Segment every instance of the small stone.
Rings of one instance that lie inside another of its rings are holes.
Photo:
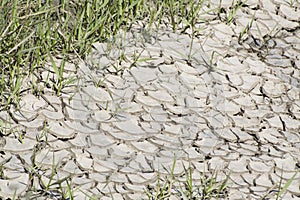
[[[203,161],[198,161],[194,160],[196,161],[191,161],[191,167],[192,165],[194,169],[201,173],[203,173],[207,172],[208,168],[208,163]]]
[[[166,133],[176,135],[180,135],[182,127],[181,125],[171,124],[173,123],[167,124],[168,123],[164,124],[164,128],[163,132]]]
[[[299,197],[300,192],[300,188],[298,187],[300,187],[299,178],[297,179],[295,179],[291,181],[291,183],[287,189],[289,191],[292,193],[293,193]]]
[[[282,56],[281,55],[280,56],[281,52],[271,52],[273,53],[269,52],[272,54],[267,55],[265,59],[265,62],[270,65],[273,66],[281,66],[279,67],[289,66],[290,64],[290,59]],[[274,74],[274,75],[269,74],[265,73],[267,74],[263,74],[263,76],[269,76],[267,77],[274,76],[279,76]],[[287,42],[286,45],[288,45]],[[277,50],[276,48],[275,50]]]
[[[296,130],[295,132],[290,131],[287,131],[283,132],[284,135],[288,141],[295,144],[299,143],[300,145],[300,139],[299,134]],[[298,130],[300,130],[299,128]]]
[[[87,147],[86,150],[88,152],[92,155],[94,159],[99,159],[101,160],[106,158],[108,153],[106,148],[104,148],[97,146],[89,146],[91,147]]]
[[[250,151],[254,153],[256,153],[258,150],[258,144],[254,142],[251,142],[250,144],[250,140],[248,144],[248,142],[238,144],[242,147],[242,148]]]
[[[49,138],[51,137],[48,137],[48,138],[50,142],[48,142],[49,144],[49,148],[54,151],[57,151],[65,149],[69,149],[71,147],[69,143],[61,140],[56,139],[51,141]]]
[[[229,114],[230,115],[236,114],[236,113],[240,112],[241,106],[236,103],[232,101],[227,101],[227,99],[224,103],[224,105],[221,104],[217,105],[216,106],[217,109],[221,111],[223,111]]]
[[[151,118],[149,121],[159,122],[166,123],[171,121],[169,118],[168,114],[166,113],[164,114],[150,114]]]
[[[264,129],[258,134],[260,138],[260,141],[264,143],[276,144],[280,144],[281,140],[277,137],[276,136],[275,134],[274,136],[274,132],[277,132],[277,130],[275,130],[272,128],[270,129]]]
[[[141,192],[143,188],[143,191],[145,191],[145,186],[141,187],[142,186],[137,187],[141,189],[138,189],[138,192],[140,193],[136,193],[135,190],[137,190],[137,188],[133,189],[133,191],[135,192],[131,193],[126,194],[125,200],[126,199],[130,200],[141,199],[147,199],[149,198],[146,194],[145,192]],[[132,186],[130,185],[129,187],[129,184],[126,184],[125,187],[130,190],[131,190],[131,187],[135,187],[136,186]]]
[[[207,114],[205,119],[206,119],[207,124],[209,127],[213,127],[215,129],[221,129],[228,126],[231,126],[231,122],[220,113],[215,113],[217,112],[213,111],[211,112],[209,113],[211,114]]]
[[[42,95],[42,98],[50,105],[60,105],[61,103],[61,101],[59,97],[55,95],[51,95],[45,94],[46,95]]]
[[[261,2],[263,6],[264,9],[270,12],[275,13],[276,9],[276,5],[273,1],[269,0],[265,0]]]
[[[187,109],[188,108],[200,108],[205,106],[206,99],[203,98],[203,99],[194,98],[190,96],[186,96],[188,97],[185,97],[185,101]]]
[[[260,121],[258,118],[250,118],[250,119],[246,117],[242,116],[232,116],[231,118],[233,119],[234,123],[235,126],[241,128],[248,128],[259,127]]]
[[[123,109],[125,109],[127,113],[138,113],[143,111],[145,110],[141,107],[143,106],[135,102],[129,101],[131,102],[128,102],[120,103],[120,107]]]
[[[186,115],[190,112],[189,109],[184,106],[179,105],[175,105],[166,103],[165,106],[167,110],[173,114],[178,115]]]
[[[115,183],[123,183],[128,182],[127,178],[125,174],[123,174],[116,172],[117,173],[113,173],[110,175],[108,180],[109,180]]]
[[[110,197],[107,199],[112,199],[111,196],[111,194],[116,193],[115,188],[115,186],[116,184],[112,182],[106,182],[108,181],[100,183],[93,185],[95,186],[90,187],[89,190],[93,191],[93,194],[99,194],[99,191],[101,191],[101,194],[105,194],[106,197]],[[95,189],[94,191],[91,189]]]
[[[250,189],[251,192],[252,190],[253,194],[257,194],[255,196],[259,195],[260,197],[262,195],[266,193],[267,192],[267,188],[262,186],[251,186]],[[260,195],[259,194],[260,194],[262,194]]]
[[[119,89],[123,89],[129,86],[128,85],[126,82],[126,80],[125,80],[121,77],[117,75],[107,74],[104,79],[105,79],[105,82],[109,82],[115,87],[113,88]]]

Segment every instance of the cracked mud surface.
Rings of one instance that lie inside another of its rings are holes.
[[[238,10],[235,21],[229,24],[223,23],[224,16],[209,15],[205,16],[210,21],[199,25],[204,30],[194,40],[189,60],[191,38],[186,34],[177,34],[167,30],[158,32],[148,33],[136,29],[120,36],[122,43],[121,50],[113,47],[108,55],[108,44],[94,44],[94,50],[87,62],[67,65],[65,77],[75,76],[79,79],[76,85],[64,88],[59,98],[50,90],[38,96],[29,93],[22,96],[20,109],[12,108],[8,111],[0,111],[0,118],[3,122],[1,141],[0,161],[1,165],[0,197],[11,197],[15,194],[21,198],[29,194],[32,188],[42,191],[41,183],[31,176],[39,177],[46,183],[50,178],[54,164],[57,168],[54,180],[70,178],[73,186],[81,188],[74,191],[75,199],[84,199],[87,195],[98,194],[103,199],[147,199],[144,186],[156,184],[158,172],[167,175],[167,169],[172,165],[175,155],[177,162],[174,173],[179,177],[185,172],[182,164],[192,167],[195,181],[200,181],[202,173],[209,174],[218,169],[219,174],[218,179],[223,180],[230,171],[230,186],[227,199],[259,199],[275,191],[281,176],[285,182],[300,168],[300,54],[299,3],[295,2],[292,8],[285,1],[268,0],[259,2],[255,1],[247,1],[246,6]],[[283,199],[295,199],[300,197],[300,175],[298,172]],[[240,38],[238,36],[251,20],[255,12],[255,20],[249,32]],[[61,198],[53,188],[49,198]],[[119,61],[120,52],[125,52],[126,59]],[[41,72],[41,76],[46,76],[49,71]],[[138,53],[139,57],[136,63],[134,59]],[[229,7],[231,3],[226,3],[222,6]]]

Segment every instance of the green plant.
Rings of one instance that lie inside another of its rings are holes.
[[[60,96],[61,91],[64,87],[69,85],[75,82],[76,78],[77,77],[74,77],[64,78],[64,69],[66,62],[66,58],[64,57],[60,63],[60,64],[58,67],[57,65],[53,58],[48,51],[49,55],[49,57],[52,64],[52,66],[54,70],[56,77],[53,81],[54,83],[54,90],[58,96],[59,94]]]
[[[160,176],[160,174],[158,171],[157,178],[157,185],[155,189],[146,189],[146,191],[145,191],[149,199],[150,200],[156,200],[165,199],[171,196],[171,192],[174,181],[174,173],[176,162],[176,158],[174,158],[174,159],[171,170],[170,171],[164,167],[165,171],[169,171],[169,175],[167,178],[167,180],[163,180]]]
[[[158,31],[159,26],[163,23],[165,26],[168,20],[173,30],[177,31],[180,25],[182,29],[184,25],[192,28],[194,33],[196,32],[195,25],[199,18],[199,11],[204,0],[200,1],[194,1],[182,0],[178,1],[170,0],[165,1],[123,0],[102,0],[88,1],[64,0],[60,1],[56,0],[35,1],[23,0],[3,0],[0,4],[0,72],[1,76],[0,83],[0,94],[1,98],[0,103],[1,109],[6,109],[9,105],[13,104],[17,105],[22,92],[29,89],[35,94],[42,94],[45,87],[49,85],[49,80],[41,80],[38,77],[38,84],[22,88],[25,77],[30,77],[33,73],[38,74],[43,70],[49,70],[44,68],[45,65],[51,63],[52,70],[49,71],[54,73],[57,79],[54,80],[53,88],[56,94],[60,95],[62,89],[68,85],[73,84],[74,78],[63,79],[64,65],[72,58],[84,59],[90,53],[93,43],[98,42],[108,42],[115,34],[116,36],[121,28],[125,33],[135,24],[139,21],[148,20],[145,29],[151,30],[154,24]],[[119,59],[126,59],[126,55],[122,52]],[[57,59],[63,60],[59,65],[55,61]],[[132,65],[135,65],[138,60],[136,56]],[[123,66],[115,66],[118,72]],[[120,51],[123,47],[118,47]],[[51,72],[48,77],[52,77]]]
[[[238,0],[236,3],[235,0],[233,0],[230,7],[229,8],[225,8],[221,7],[222,0],[220,0],[219,6],[216,10],[216,14],[217,14],[221,21],[225,21],[227,23],[225,24],[230,24],[234,21],[237,11],[243,6],[245,2],[241,1],[243,0]],[[221,17],[222,14],[226,15],[223,17]]]
[[[261,198],[264,199],[277,199],[275,200],[283,199],[284,195],[287,191],[288,187],[290,187],[290,186],[295,179],[296,175],[300,172],[299,171],[298,169],[286,182],[285,184],[283,181],[283,171],[282,169],[280,179],[278,185],[274,185],[273,187],[269,189],[268,193],[267,193]]]
[[[193,182],[194,177],[193,176],[193,170],[189,163],[188,169],[182,162],[184,169],[185,182],[181,182],[174,176],[174,172],[176,163],[176,159],[175,157],[171,169],[169,170],[164,167],[164,169],[168,172],[168,176],[164,180],[160,175],[160,173],[158,173],[156,188],[152,188],[148,187],[146,190],[146,193],[149,199],[153,200],[164,199],[168,199],[171,195],[175,195],[174,191],[178,192],[180,197],[185,200],[194,199],[201,199],[222,198],[226,197],[227,193],[227,183],[229,178],[229,174],[223,181],[219,182],[217,180],[217,172],[214,172],[211,177],[203,175],[200,183]]]
[[[72,78],[63,81],[62,76],[65,62],[75,55],[79,58],[83,58],[91,51],[91,44],[97,41],[103,42],[111,35],[117,33],[120,28],[127,29],[130,23],[134,23],[137,18],[141,17],[142,13],[138,12],[140,8],[141,0],[131,1],[126,1],[118,0],[117,4],[111,2],[107,0],[85,1],[77,1],[65,0],[61,1],[51,0],[42,1],[16,0],[3,0],[0,4],[0,72],[1,76],[0,83],[0,96],[2,97],[0,103],[1,108],[5,109],[11,104],[18,104],[20,94],[22,93],[21,87],[24,77],[33,73],[47,62],[51,61],[54,72],[58,78],[55,82],[54,87],[58,96],[63,87],[73,82]],[[54,58],[61,57],[63,54],[63,61],[59,67],[53,62]],[[35,86],[31,88],[37,92],[42,93],[43,86]]]
[[[288,2],[291,7],[293,6],[295,2],[298,2],[298,0],[291,0]]]
[[[41,174],[40,170],[40,166],[36,165],[35,163],[35,159],[33,159],[34,164],[33,162],[34,167],[29,167],[30,171],[31,178],[33,181],[33,177],[36,177],[41,188],[40,190],[36,191],[32,190],[27,192],[33,192],[38,193],[39,196],[57,196],[58,198],[67,199],[74,199],[73,192],[73,191],[77,189],[71,185],[72,174],[62,178],[59,178],[57,174],[57,170],[59,163],[55,165],[55,160],[54,153],[53,153],[51,173],[49,174]],[[45,176],[47,177],[45,182]]]
[[[245,26],[241,33],[239,35],[238,40],[239,44],[241,44],[243,40],[244,35],[248,34],[248,33],[252,27],[253,23],[255,19],[255,13],[252,17],[251,21],[249,22],[247,26]]]
[[[297,176],[298,171],[296,171],[292,177],[282,186],[283,182],[283,174],[282,175],[281,173],[280,183],[279,181],[278,191],[276,196],[276,200],[279,200],[282,196],[287,190],[289,186],[290,186],[292,182],[295,178],[296,174]],[[283,171],[282,169],[282,174],[283,172]]]
[[[233,0],[232,3],[229,9],[229,13],[228,13],[226,21],[228,25],[229,24],[233,21],[233,20],[236,15],[237,10],[241,8],[242,7],[244,3],[240,0],[238,0],[235,5]]]

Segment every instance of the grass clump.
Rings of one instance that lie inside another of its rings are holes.
[[[75,55],[79,57],[83,58],[87,55],[91,48],[92,43],[98,41],[102,42],[112,34],[114,34],[124,25],[129,21],[132,21],[132,16],[137,8],[138,4],[125,5],[119,4],[126,2],[130,3],[132,1],[110,1],[106,0],[88,1],[74,1],[66,0],[62,1],[54,0],[39,1],[21,0],[5,0],[0,2],[0,69],[1,79],[0,83],[1,107],[7,107],[10,103],[17,104],[19,99],[18,98],[25,88],[21,87],[24,78],[34,72],[38,72],[44,68],[45,62],[51,60],[53,67],[56,77],[54,89],[58,95],[63,86],[62,82],[63,66],[56,67],[53,61],[52,57],[58,57],[63,58],[64,62]],[[127,17],[124,16],[126,12]]]
[[[93,42],[105,42],[114,35],[121,29],[126,31],[139,22],[146,22],[141,28],[151,29],[154,24],[157,28],[163,21],[166,25],[169,21],[172,28],[175,32],[181,24],[185,23],[187,27],[194,26],[200,6],[204,1],[194,1],[182,0],[178,1],[170,0],[150,1],[138,0],[48,0],[4,0],[0,2],[0,72],[1,76],[0,83],[0,108],[5,108],[11,104],[18,104],[20,94],[30,88],[23,85],[24,80],[33,74],[41,74],[42,71],[47,70],[56,75],[51,88],[59,95],[62,89],[67,84],[62,81],[62,75],[64,66],[56,66],[53,62],[53,58],[58,58],[63,59],[63,63],[70,60],[75,57],[84,58],[88,55],[91,50]],[[44,63],[52,63],[53,69],[47,69]],[[48,83],[50,80],[34,80],[37,82]]]
[[[185,179],[183,182],[178,179],[179,177],[174,175],[174,173],[176,162],[175,158],[173,164],[170,170],[164,169],[169,172],[167,178],[162,178],[158,172],[157,182],[156,186],[151,188],[150,186],[146,189],[146,193],[149,199],[149,200],[153,200],[168,199],[172,196],[179,197],[184,200],[197,199],[226,199],[228,192],[228,186],[227,184],[229,177],[228,175],[223,181],[217,181],[218,173],[216,172],[209,176],[203,175],[200,178],[200,183],[199,181],[195,182],[193,180],[198,177],[193,177],[193,169],[189,164],[188,169],[183,163],[184,171],[184,175]]]

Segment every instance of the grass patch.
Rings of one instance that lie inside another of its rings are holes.
[[[0,72],[1,76],[0,83],[0,106],[1,110],[5,109],[12,104],[16,106],[18,105],[20,95],[27,90],[32,90],[32,86],[30,87],[23,84],[31,74],[39,74],[43,71],[51,71],[54,75],[54,80],[34,80],[40,83],[53,83],[50,86],[59,96],[62,89],[73,82],[63,80],[64,66],[65,62],[70,60],[75,57],[84,59],[90,52],[92,48],[92,44],[96,42],[104,42],[113,36],[117,34],[120,29],[127,31],[139,22],[145,23],[142,28],[148,30],[159,27],[163,22],[167,27],[169,23],[174,31],[185,26],[185,29],[195,27],[195,23],[199,17],[199,10],[204,1],[194,1],[182,0],[178,1],[170,0],[149,1],[141,0],[115,0],[111,1],[107,0],[37,0],[33,1],[29,0],[3,0],[0,4]],[[63,60],[59,67],[53,62],[53,58],[59,58]],[[51,63],[53,69],[47,69],[45,63]],[[42,94],[44,86],[35,86]],[[50,79],[50,76],[45,78]]]
[[[165,168],[166,171],[168,171],[168,176],[164,178],[158,172],[157,182],[156,187],[149,187],[146,189],[146,193],[149,199],[149,200],[153,200],[168,199],[172,196],[179,197],[184,200],[195,199],[223,199],[227,198],[228,190],[227,184],[229,177],[228,175],[223,181],[217,181],[218,173],[214,172],[211,176],[202,175],[200,178],[200,182],[198,181],[196,182],[192,181],[199,177],[193,177],[193,169],[190,165],[187,167],[182,163],[184,170],[183,176],[186,180],[182,182],[174,174],[176,163],[176,159],[174,159],[173,164],[170,170]]]

